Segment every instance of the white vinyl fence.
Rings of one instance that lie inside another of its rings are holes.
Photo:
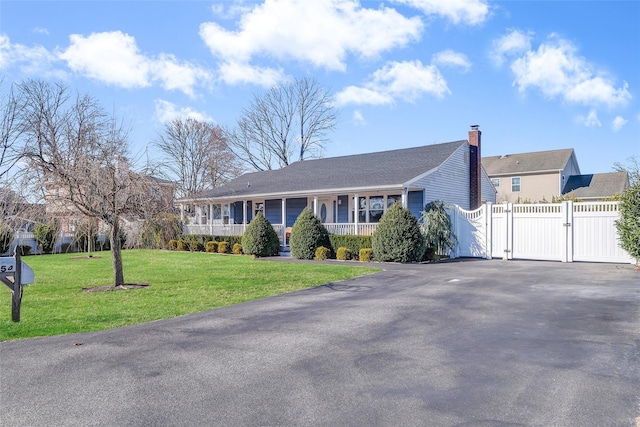
[[[615,222],[619,217],[619,202],[594,202],[574,203],[569,201],[558,204],[488,204],[475,211],[468,211],[455,207],[450,212],[459,244],[451,257],[471,257],[517,259],[550,260],[566,262],[580,261],[622,263],[635,263],[634,259],[620,247]]]

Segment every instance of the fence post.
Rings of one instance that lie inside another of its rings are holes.
[[[485,259],[492,259],[492,222],[493,206],[491,202],[487,202],[483,207],[484,208],[485,226]]]
[[[505,209],[506,219],[506,245],[504,254],[503,259],[508,260],[513,258],[513,203],[506,203]]]
[[[563,226],[565,229],[564,235],[565,237],[563,244],[563,251],[562,262],[573,262],[573,201],[565,201],[562,203],[563,215]]]

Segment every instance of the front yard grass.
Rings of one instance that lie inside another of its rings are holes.
[[[65,254],[24,257],[23,260],[35,271],[35,284],[25,286],[21,308],[21,323],[11,322],[11,292],[7,286],[0,283],[0,341],[23,338],[36,337],[102,330],[193,313],[369,274],[381,269],[358,266],[256,261],[252,257],[199,253],[146,250],[123,250],[124,275],[126,283],[150,283],[148,288],[99,292],[83,292],[83,288],[114,284],[110,252],[93,253],[93,257],[78,257],[87,254]]]

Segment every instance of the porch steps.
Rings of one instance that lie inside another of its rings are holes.
[[[287,257],[291,256],[290,249],[290,247],[288,246],[280,246],[279,252],[279,256],[282,256]]]

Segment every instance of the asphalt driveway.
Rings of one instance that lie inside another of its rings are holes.
[[[640,274],[629,265],[504,261],[494,260],[418,265],[386,265],[383,273],[179,318],[101,332],[0,343],[0,424],[4,426],[316,426],[635,426],[640,413]]]

